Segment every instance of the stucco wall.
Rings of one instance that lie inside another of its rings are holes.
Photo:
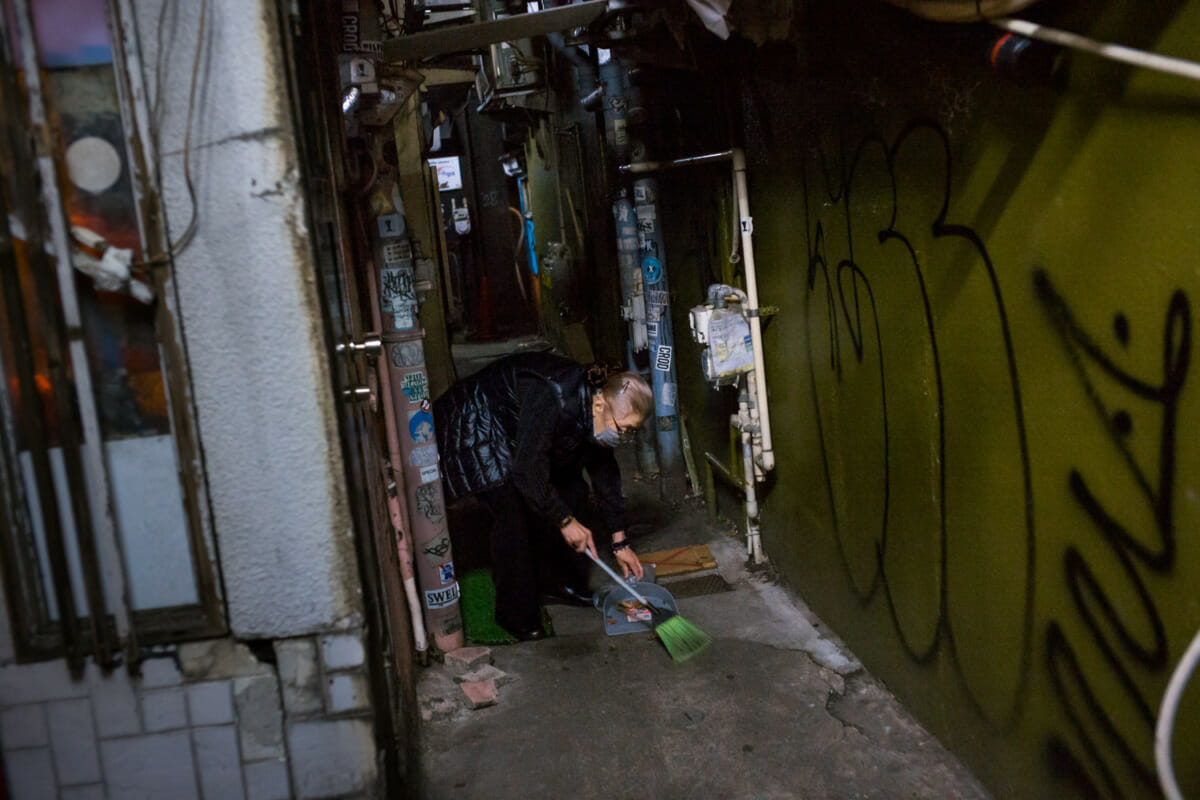
[[[351,623],[360,612],[355,561],[318,294],[306,224],[277,11],[274,3],[209,0],[205,16],[206,42],[196,91],[190,163],[199,198],[197,231],[192,244],[175,259],[175,274],[231,628],[244,637],[291,636]],[[159,25],[160,2],[136,3],[148,94],[160,98],[164,116],[160,147],[163,188],[172,238],[182,235],[192,212],[183,179],[183,148],[201,3],[170,6],[163,26]]]
[[[1070,55],[1062,86],[1022,86],[986,71],[987,38],[952,37],[871,2],[833,12],[812,8],[799,55],[759,52],[747,66],[738,97],[747,142],[762,302],[782,309],[766,326],[765,345],[779,467],[764,507],[764,539],[771,559],[879,677],[1001,797],[1157,796],[1152,750],[1154,719],[1170,672],[1200,625],[1200,448],[1200,393],[1192,364],[1192,308],[1200,290],[1200,84]],[[1200,6],[1109,2],[1060,23],[1108,40],[1199,60]],[[1200,792],[1200,686],[1192,685],[1179,718],[1175,763],[1187,791]],[[698,445],[719,451],[723,426],[696,423]],[[712,403],[691,387],[692,408]]]

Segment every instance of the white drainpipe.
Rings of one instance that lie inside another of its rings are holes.
[[[754,362],[754,372],[751,379],[751,385],[755,392],[755,402],[752,408],[752,414],[756,415],[761,443],[757,463],[765,473],[774,469],[774,457],[767,398],[767,389],[755,266],[752,238],[753,220],[749,209],[745,159],[743,151],[738,147],[730,151],[732,156],[737,207],[739,214],[748,305],[746,313],[749,318]]]
[[[627,173],[646,173],[677,167],[710,163],[727,160],[732,160],[735,197],[740,227],[746,282],[747,305],[745,311],[749,319],[754,363],[754,372],[750,383],[756,397],[751,409],[752,419],[757,423],[758,433],[754,436],[757,455],[755,475],[761,477],[761,473],[772,471],[775,464],[767,398],[767,387],[757,289],[757,280],[752,242],[753,220],[749,207],[744,153],[739,147],[724,151],[661,162],[643,162],[621,165],[620,170]]]

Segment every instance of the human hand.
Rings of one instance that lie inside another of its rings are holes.
[[[561,531],[566,543],[576,552],[583,553],[587,551],[596,552],[591,531],[577,520],[573,518]]]
[[[639,580],[643,578],[644,572],[644,568],[637,556],[631,547],[626,547],[616,552],[615,556],[618,563],[621,567],[623,571],[624,577],[628,578],[631,574]]]

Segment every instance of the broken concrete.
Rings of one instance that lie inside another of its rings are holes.
[[[490,663],[492,659],[490,647],[467,647],[448,652],[445,656],[445,662],[448,667],[462,671],[466,671],[479,664]]]
[[[460,682],[468,682],[486,680],[491,680],[498,687],[502,686],[512,681],[512,677],[503,671],[498,669],[490,664],[485,664],[471,671],[455,678]]]
[[[719,572],[734,590],[676,600],[682,615],[715,638],[711,648],[683,664],[675,664],[653,632],[608,636],[596,609],[549,606],[556,636],[541,641],[491,648],[494,670],[515,678],[495,704],[471,711],[464,693],[447,694],[461,670],[461,655],[422,672],[418,689],[423,720],[421,788],[426,799],[485,797],[495,800],[536,797],[621,798],[879,798],[981,800],[986,791],[940,743],[926,732],[799,599],[766,569],[747,568],[744,541],[708,519],[702,502],[690,501],[669,507],[657,500],[657,487],[625,480],[631,491],[630,527],[640,552],[706,542],[717,559]]]

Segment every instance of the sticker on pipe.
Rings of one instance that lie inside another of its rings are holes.
[[[382,250],[384,263],[389,266],[398,266],[400,262],[411,258],[411,248],[406,240],[402,240],[384,243]]]
[[[427,609],[434,610],[451,606],[458,602],[459,598],[459,585],[455,582],[449,586],[438,590],[427,590],[425,593],[425,604]]]
[[[672,357],[672,346],[666,345],[660,345],[656,348],[655,359],[655,367],[658,371],[665,372],[669,372],[671,367]]]
[[[380,216],[377,220],[379,235],[382,238],[394,238],[404,235],[405,229],[403,218],[398,214],[394,213]]]
[[[420,342],[405,342],[393,344],[390,349],[390,353],[392,364],[397,367],[406,367],[419,366],[424,364],[423,348]]]
[[[415,487],[416,504],[419,512],[437,526],[444,520],[444,515],[439,484],[428,483]]]
[[[673,382],[664,382],[661,387],[659,399],[659,405],[664,409],[671,409],[676,406],[677,396],[677,384]]]
[[[409,414],[408,426],[410,435],[413,441],[419,444],[433,442],[434,432],[432,416],[426,412],[418,410]],[[436,446],[434,449],[436,457]]]
[[[409,403],[413,404],[417,404],[428,399],[428,376],[422,371],[417,371],[403,375],[401,388]]]
[[[453,562],[447,562],[438,566],[439,577],[443,585],[453,582],[455,578],[455,572]]]
[[[436,466],[438,459],[438,451],[436,445],[431,444],[413,449],[409,457],[410,462],[413,466],[418,467]]]
[[[451,544],[448,534],[444,533],[435,539],[426,544],[422,549],[423,554],[428,561],[434,564],[441,564],[444,560],[446,555],[450,552]]]
[[[439,469],[437,465],[420,468],[420,479],[423,484],[438,480],[440,477]]]
[[[648,284],[655,284],[661,281],[662,275],[662,267],[660,261],[654,257],[645,257],[642,262],[642,266],[645,279]]]

